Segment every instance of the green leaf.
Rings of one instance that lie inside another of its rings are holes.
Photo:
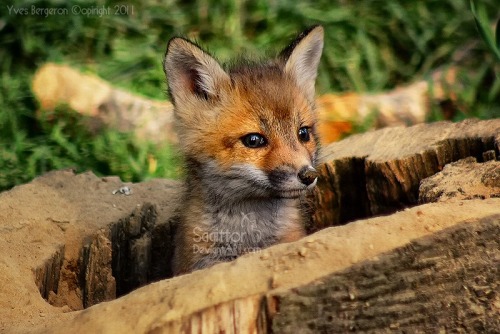
[[[498,48],[498,44],[495,40],[492,32],[489,28],[488,21],[488,17],[485,10],[484,6],[476,7],[474,1],[470,0],[471,10],[474,16],[475,23],[478,30],[481,36],[481,37],[496,57],[499,62],[500,60],[500,48]],[[498,39],[498,25],[497,27],[497,41]]]

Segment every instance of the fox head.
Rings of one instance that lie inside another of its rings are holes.
[[[263,63],[244,62],[224,68],[208,53],[189,41],[178,37],[169,41],[164,61],[164,69],[167,76],[169,90],[174,106],[174,110],[181,151],[201,181],[210,180],[207,186],[222,190],[232,198],[265,197],[296,198],[306,189],[316,183],[315,165],[319,141],[316,132],[315,93],[315,81],[323,46],[323,27],[315,26],[301,34],[274,59]]]

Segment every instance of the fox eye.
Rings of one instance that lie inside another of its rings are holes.
[[[263,146],[267,144],[267,142],[265,138],[261,134],[255,133],[251,133],[246,135],[241,138],[242,142],[246,147],[251,148],[258,148]]]
[[[305,142],[311,141],[310,140],[310,127],[301,127],[298,132],[298,134],[300,141]]]

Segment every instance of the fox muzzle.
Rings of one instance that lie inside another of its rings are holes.
[[[305,166],[299,171],[298,176],[299,180],[305,185],[308,186],[315,182],[318,178],[319,174],[315,168],[311,166]]]

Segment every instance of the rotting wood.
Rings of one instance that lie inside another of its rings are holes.
[[[34,270],[34,274],[36,283],[41,295],[47,300],[51,294],[57,294],[58,286],[60,277],[61,267],[63,262],[64,256],[64,246],[60,246],[53,254],[50,258],[43,262],[43,264],[38,267]]]
[[[116,280],[113,274],[111,265],[113,256],[112,251],[112,244],[109,238],[109,232],[101,230],[93,237],[91,242],[83,247],[82,252],[82,258],[80,271],[83,276],[81,279],[83,296],[82,295],[83,306],[88,307],[102,302],[111,300],[116,298]]]

